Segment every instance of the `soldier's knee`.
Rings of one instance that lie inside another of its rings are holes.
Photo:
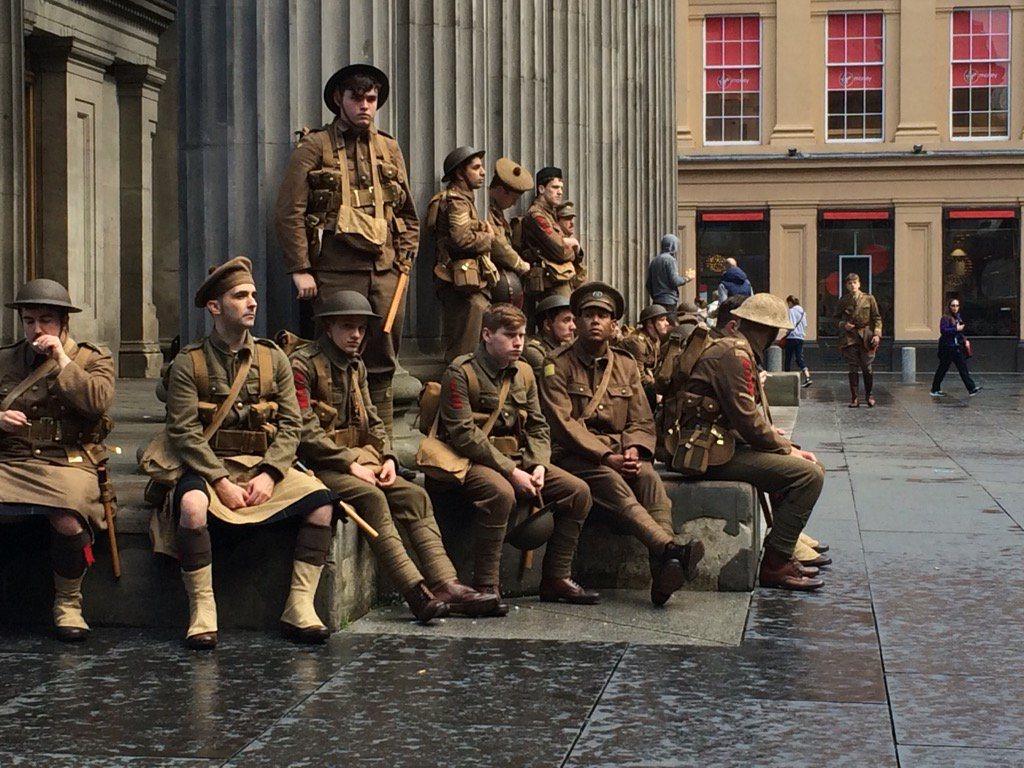
[[[333,516],[333,506],[328,504],[317,508],[306,516],[306,522],[310,524],[325,527],[331,524]]]
[[[49,522],[54,531],[64,536],[73,536],[81,533],[84,529],[79,519],[72,513],[63,511],[54,513],[49,516]]]
[[[507,519],[511,514],[516,504],[516,497],[514,489],[510,483],[506,482],[496,488],[492,506],[492,516]]]
[[[190,490],[182,495],[180,502],[180,526],[188,528],[198,528],[206,525],[207,512],[209,504],[209,499],[204,491],[196,490]]]

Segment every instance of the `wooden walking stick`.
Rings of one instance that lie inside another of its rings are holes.
[[[107,470],[107,464],[105,460],[97,466],[97,474],[101,500],[104,508],[104,513],[107,529],[111,558],[112,569],[115,580],[119,580],[121,575],[121,565],[115,524],[117,498]]]
[[[383,326],[383,333],[390,334],[409,282],[409,273],[405,271],[401,271],[395,293],[393,297]]]
[[[348,518],[352,520],[364,533],[372,539],[379,538],[379,532],[375,529],[367,522],[347,503],[342,503],[341,508]],[[295,465],[298,469],[311,477],[315,477],[315,473],[300,461],[295,461]]]

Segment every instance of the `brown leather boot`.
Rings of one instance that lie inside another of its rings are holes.
[[[701,541],[695,540],[682,547],[674,543],[667,545],[660,559],[660,563],[652,573],[651,599],[656,608],[665,605],[672,594],[697,576],[697,567],[704,554],[704,547]]]
[[[479,592],[455,579],[432,589],[434,596],[448,605],[451,614],[468,617],[476,617],[489,615],[497,608],[500,598],[492,594],[487,594]]]
[[[416,619],[421,623],[426,625],[433,619],[446,617],[449,613],[449,607],[445,602],[439,599],[429,590],[424,582],[420,583],[403,593],[404,598]]]
[[[599,592],[585,589],[571,579],[567,578],[552,578],[544,577],[540,583],[539,596],[541,602],[563,602],[581,605],[593,605],[600,602]]]
[[[823,580],[810,577],[801,574],[799,562],[766,546],[762,559],[759,572],[759,582],[762,587],[786,589],[800,591],[811,591],[823,587]]]
[[[501,595],[499,587],[495,585],[474,585],[474,588],[481,593],[496,596],[499,600],[493,611],[484,615],[495,617],[504,617],[508,615],[510,609],[508,604],[501,599]]]

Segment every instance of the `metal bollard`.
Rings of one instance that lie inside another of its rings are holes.
[[[782,372],[783,352],[782,348],[776,345],[773,345],[768,348],[767,361],[767,372]]]
[[[916,347],[901,347],[901,353],[902,375],[902,383],[907,384],[912,384],[916,383]]]

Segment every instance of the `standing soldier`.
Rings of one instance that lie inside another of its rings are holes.
[[[662,345],[672,327],[669,318],[669,311],[661,304],[654,304],[645,308],[641,313],[639,319],[639,329],[624,336],[619,346],[630,354],[636,359],[641,376],[641,381],[652,412],[657,408],[657,394],[655,386],[655,373],[659,365]]]
[[[526,169],[508,158],[503,157],[498,159],[489,189],[488,221],[495,235],[491,253],[492,259],[501,272],[498,285],[491,296],[495,303],[510,303],[522,309],[524,296],[522,282],[531,266],[522,258],[516,248],[519,244],[510,223],[505,216],[505,211],[517,204],[522,194],[533,188],[533,177]]]
[[[471,462],[461,489],[476,510],[474,581],[476,589],[500,596],[500,558],[508,520],[519,499],[540,499],[555,506],[555,522],[543,561],[540,601],[591,604],[598,602],[598,594],[584,589],[571,580],[571,565],[577,542],[592,502],[586,484],[551,464],[550,430],[542,414],[533,370],[519,359],[524,344],[526,319],[520,310],[508,304],[496,304],[487,311],[483,321],[482,339],[475,352],[455,359],[442,377],[438,435],[453,451]],[[502,602],[497,612],[505,616],[509,607]]]
[[[449,612],[474,617],[494,611],[499,600],[492,595],[483,595],[458,582],[455,569],[446,554],[427,493],[420,487],[397,476],[398,462],[391,451],[391,442],[373,404],[369,401],[365,367],[360,356],[369,323],[380,321],[365,297],[350,290],[321,295],[315,317],[322,321],[323,334],[314,342],[300,346],[290,355],[298,402],[303,414],[303,436],[297,455],[319,478],[354,508],[380,535],[369,542],[381,566],[400,590],[417,619],[424,623]],[[409,557],[393,521],[403,526],[427,580]]]
[[[539,302],[536,309],[537,334],[528,339],[521,358],[530,365],[538,381],[542,380],[545,361],[558,347],[574,342],[575,336],[575,319],[567,296],[553,295]]]
[[[490,303],[491,291],[498,281],[498,272],[490,258],[494,234],[490,225],[477,216],[475,192],[483,186],[486,176],[483,160],[484,151],[464,146],[455,149],[445,158],[442,182],[448,184],[447,188],[433,197],[429,204],[426,228],[436,247],[434,274],[438,297],[442,302],[446,362],[474,350],[479,340],[482,317]]]
[[[177,543],[184,583],[189,597],[190,618],[185,643],[192,649],[209,649],[217,645],[217,620],[212,578],[212,549],[207,524],[209,515],[234,526],[273,522],[296,515],[304,518],[296,539],[291,588],[281,620],[281,632],[292,641],[309,644],[326,642],[329,632],[315,612],[313,600],[332,540],[333,496],[321,482],[293,467],[302,429],[302,417],[296,398],[291,367],[285,354],[271,341],[251,336],[256,317],[256,289],[249,259],[237,257],[212,270],[195,295],[195,306],[207,308],[213,319],[213,331],[206,339],[183,348],[172,364],[168,379],[166,437],[184,470],[172,493],[172,514],[178,518]]]
[[[587,282],[586,278],[585,255],[582,248],[578,243],[579,239],[576,230],[576,213],[573,201],[565,201],[556,206],[556,217],[564,236],[575,239],[578,245],[575,247],[574,264],[576,272],[570,286],[574,289]]]
[[[558,222],[556,208],[563,200],[564,186],[562,169],[547,166],[539,171],[536,178],[537,194],[522,222],[522,233],[524,257],[531,265],[526,285],[528,314],[532,314],[532,309],[542,298],[553,293],[569,296],[572,291],[572,282],[576,275],[575,261],[580,248],[579,241],[574,237],[565,235]]]
[[[404,313],[405,288],[419,241],[419,224],[409,186],[405,160],[396,141],[373,124],[377,110],[387,102],[390,82],[381,70],[366,64],[352,64],[337,71],[326,83],[323,100],[336,117],[333,122],[306,134],[293,152],[278,194],[274,221],[286,264],[301,299],[312,300],[319,290],[352,289],[368,297],[376,313],[394,320],[388,334],[382,326],[375,326],[368,337],[365,359],[371,398],[390,433],[392,427],[393,411],[391,384],[397,363]]]
[[[803,451],[775,430],[762,412],[765,397],[757,371],[765,349],[775,341],[779,330],[792,328],[785,302],[774,295],[761,293],[749,298],[731,313],[738,321],[736,328],[705,342],[684,385],[679,421],[680,443],[686,434],[686,442],[676,447],[673,467],[692,476],[749,483],[774,500],[771,529],[766,539],[759,575],[760,586],[810,591],[823,586],[815,568],[804,568],[794,557],[794,550],[823,487],[824,470],[811,452]]]
[[[92,529],[107,529],[96,467],[107,457],[103,442],[111,425],[106,413],[114,398],[115,368],[110,353],[89,342],[77,342],[69,335],[69,314],[79,312],[64,286],[50,279],[34,279],[21,287],[10,307],[18,310],[25,339],[0,349],[0,516],[46,515],[51,529],[51,560],[55,591],[53,609],[56,637],[63,642],[84,641],[90,630],[82,615],[82,582],[87,568],[92,562]]]
[[[882,335],[882,321],[876,300],[873,296],[860,290],[860,277],[855,273],[849,273],[845,280],[846,292],[839,302],[835,317],[840,325],[839,348],[847,363],[851,400],[849,407],[854,408],[859,406],[859,387],[858,374],[863,373],[866,402],[869,407],[874,407],[876,401],[872,395],[873,383],[873,364]]]
[[[556,349],[545,366],[541,399],[552,431],[554,463],[589,484],[596,507],[646,545],[650,553],[652,577],[651,598],[655,606],[662,606],[688,580],[693,578],[705,548],[698,540],[681,547],[675,543],[670,499],[651,461],[655,446],[653,418],[641,385],[637,364],[628,353],[614,350],[609,343],[625,305],[620,293],[607,284],[592,281],[573,292],[570,300],[581,331],[574,344]]]

